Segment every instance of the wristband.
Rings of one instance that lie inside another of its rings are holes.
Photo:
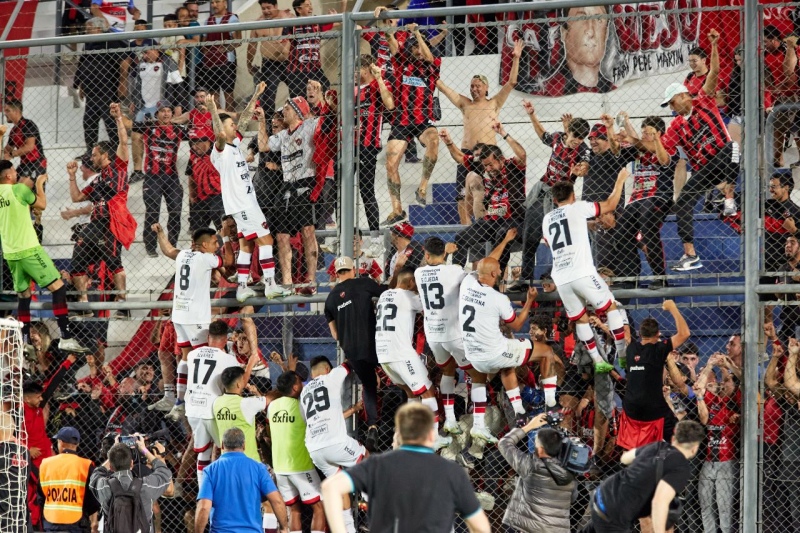
[[[450,143],[446,143],[446,146],[449,147],[453,145],[454,143],[452,142]]]
[[[509,135],[511,134],[507,133],[505,133],[507,134],[502,137],[504,141],[505,140],[509,137]]]
[[[231,242],[230,241],[230,237],[226,236],[223,236],[222,239],[223,244]]]

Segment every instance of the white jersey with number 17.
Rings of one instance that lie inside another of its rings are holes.
[[[211,320],[210,287],[212,270],[222,267],[222,258],[215,254],[198,252],[189,250],[182,250],[176,258],[176,270],[174,284],[172,315],[172,321],[176,324],[209,324]]]
[[[219,173],[222,198],[225,214],[229,215],[246,211],[261,211],[259,206],[247,163],[240,149],[241,139],[237,137],[232,144],[226,144],[222,151],[219,151],[215,145],[211,152],[211,162]]]
[[[341,443],[349,440],[346,427],[341,400],[343,384],[349,372],[349,368],[345,365],[340,365],[327,374],[313,379],[304,386],[300,396],[301,410],[307,425],[305,439],[306,448],[310,452]]]
[[[599,204],[582,201],[577,201],[573,203],[555,208],[544,216],[542,227],[544,238],[551,249],[553,260],[553,264],[551,272],[552,278],[556,285],[567,283],[597,273],[593,260],[587,225],[587,220],[601,215]]]
[[[377,357],[380,364],[406,360],[410,357],[418,356],[413,346],[413,337],[416,314],[422,312],[422,305],[419,295],[405,289],[390,289],[382,294],[377,303],[377,318],[375,339]]]
[[[461,284],[459,307],[459,316],[465,353],[466,358],[471,362],[491,361],[505,353],[508,343],[500,329],[499,324],[501,320],[507,323],[512,322],[516,319],[516,314],[508,297],[491,287],[480,283],[474,273],[465,277]]]
[[[415,278],[424,308],[424,328],[427,341],[444,343],[456,340],[462,336],[459,323],[459,298],[461,282],[467,274],[461,266],[443,264],[434,266],[426,266],[415,269]]]
[[[205,346],[190,351],[187,357],[188,368],[185,415],[190,417],[209,420],[213,419],[213,403],[216,398],[222,395],[224,391],[221,382],[220,376],[227,367],[241,366],[235,357],[217,348]]]

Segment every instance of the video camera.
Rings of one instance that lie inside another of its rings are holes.
[[[101,456],[107,458],[108,451],[116,442],[118,436],[120,443],[126,446],[130,449],[132,458],[134,465],[132,472],[135,477],[139,477],[142,472],[142,466],[146,464],[146,460],[137,447],[137,437],[133,435],[121,435],[113,431],[106,434],[102,439]],[[148,450],[155,455],[159,453],[155,446],[156,441],[166,448],[169,437],[169,429],[162,429],[149,434],[142,435]]]
[[[561,445],[561,449],[557,459],[564,468],[571,473],[577,475],[581,475],[587,473],[590,469],[593,463],[592,448],[576,437],[570,436],[565,429],[560,426],[565,416],[559,411],[551,411],[546,414],[545,418],[547,425],[542,427],[549,427],[559,432],[562,438]]]

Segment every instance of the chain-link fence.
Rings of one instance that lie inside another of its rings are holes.
[[[197,27],[179,11],[164,31],[141,30],[110,41],[101,20],[88,20],[84,37],[30,45],[2,56],[3,103],[7,130],[3,148],[23,184],[47,173],[48,210],[32,210],[33,228],[69,287],[72,333],[89,351],[45,387],[47,435],[73,424],[83,435],[79,452],[100,463],[102,438],[110,432],[163,434],[179,494],[159,501],[155,531],[193,531],[198,458],[186,420],[172,419],[159,401],[181,388],[180,348],[169,316],[176,268],[169,255],[192,246],[192,232],[211,226],[236,247],[236,228],[224,222],[226,192],[211,157],[216,136],[206,95],[239,126],[256,196],[275,240],[260,244],[249,265],[227,265],[212,278],[213,313],[233,329],[228,348],[242,361],[259,349],[251,394],[273,395],[277,377],[298,358],[301,375],[313,356],[342,360],[323,309],[337,276],[335,257],[354,256],[360,274],[388,284],[403,266],[421,267],[424,239],[436,235],[448,244],[448,262],[469,268],[495,249],[503,271],[501,288],[514,295],[532,284],[543,294],[518,337],[550,342],[555,351],[562,429],[593,448],[594,466],[579,478],[569,523],[574,532],[587,523],[590,491],[619,469],[619,436],[630,361],[618,361],[609,381],[594,375],[561,303],[555,300],[551,249],[570,242],[569,229],[541,226],[570,183],[577,199],[601,204],[589,224],[593,261],[626,313],[631,342],[646,318],[656,318],[665,339],[678,331],[661,301],[673,297],[692,335],[670,355],[659,390],[647,391],[654,402],[669,409],[662,417],[698,420],[708,431],[682,499],[681,531],[789,531],[798,520],[790,501],[796,484],[796,380],[792,381],[793,288],[772,304],[768,284],[792,284],[798,253],[794,177],[796,122],[792,105],[796,100],[795,4],[762,8],[754,22],[758,67],[746,67],[744,8],[671,1],[632,5],[482,6],[410,13],[388,7],[372,13],[294,19],[265,2],[259,23],[219,11],[212,28]],[[470,437],[474,408],[471,377],[459,371],[453,412],[461,431],[439,453],[466,468],[495,530],[504,530],[503,517],[519,480],[496,446]],[[47,381],[68,354],[59,350],[49,291],[36,290],[28,367],[32,379]],[[377,452],[391,449],[394,411],[408,398],[380,369]],[[515,415],[498,375],[487,386],[486,426],[500,438],[516,425]],[[235,299],[237,286],[269,279],[264,247],[275,251],[275,282],[296,295],[277,302],[258,297],[242,304]],[[531,416],[544,410],[543,368],[517,371],[525,411]],[[608,361],[615,359],[607,315],[597,311],[591,319],[597,344]],[[103,167],[125,151],[126,172],[111,191],[103,181]],[[747,79],[759,87],[753,127],[744,128]],[[21,288],[3,260],[2,287],[8,310]],[[262,460],[271,462],[268,423],[257,417]],[[426,343],[417,342],[436,388],[442,376]],[[260,82],[265,83],[252,121],[239,122]],[[761,156],[745,147],[763,131],[768,140]],[[763,320],[747,312],[757,292],[765,303]],[[363,442],[369,437],[363,418],[348,427]],[[617,176],[628,171],[620,199],[613,200]],[[743,177],[746,164],[754,175],[763,160],[763,182]],[[748,192],[762,208],[747,217]],[[356,524],[368,529],[364,500]],[[343,408],[360,398],[355,384]],[[763,385],[760,404],[753,393],[756,381]],[[112,104],[119,104],[123,118],[118,124]]]

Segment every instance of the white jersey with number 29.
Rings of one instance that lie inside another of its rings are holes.
[[[459,298],[461,282],[467,274],[460,265],[442,265],[419,267],[415,272],[415,278],[424,308],[424,328],[427,341],[445,343],[461,338],[461,333],[459,321]]]
[[[189,250],[182,250],[176,258],[176,271],[175,275],[172,314],[172,322],[178,324],[209,324],[211,320],[210,287],[212,270],[222,267],[222,258],[215,254],[198,252]]]
[[[382,294],[377,302],[376,345],[376,353],[380,364],[406,360],[411,356],[417,356],[413,346],[413,335],[416,315],[422,311],[422,305],[419,295],[405,289],[390,289]]]
[[[341,400],[343,384],[350,371],[346,365],[340,365],[327,374],[313,379],[304,386],[300,397],[301,409],[307,425],[306,429],[305,442],[307,450],[311,452],[333,445],[348,441],[348,437]]]
[[[240,366],[235,357],[217,348],[206,346],[191,350],[187,357],[188,367],[187,386],[185,398],[186,403],[185,416],[201,419],[213,420],[213,403],[216,398],[222,395],[224,391],[221,382],[220,376],[226,368]]]
[[[507,323],[516,320],[516,314],[508,297],[491,287],[480,283],[474,273],[465,277],[461,284],[459,307],[459,316],[466,358],[471,362],[492,360],[504,353],[508,345],[507,340],[501,332],[499,324],[501,320]]]
[[[552,278],[556,285],[567,283],[597,273],[592,256],[587,224],[587,220],[601,215],[599,204],[582,201],[577,201],[554,209],[544,216],[542,227],[544,238],[551,249],[553,261],[553,266],[551,272]]]

